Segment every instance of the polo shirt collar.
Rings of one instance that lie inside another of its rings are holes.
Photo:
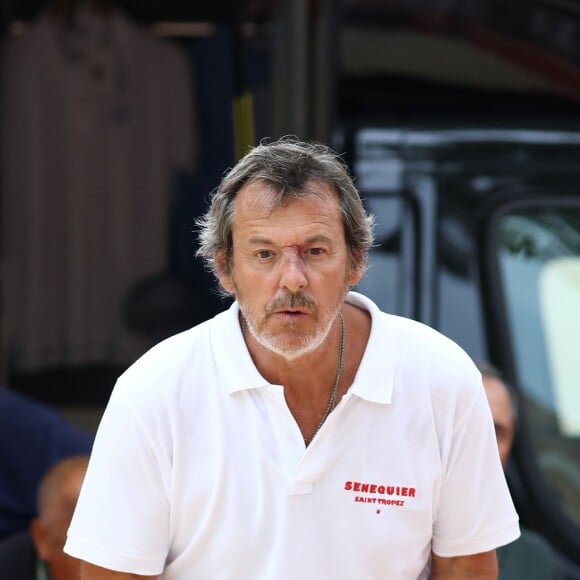
[[[367,345],[353,383],[348,392],[365,400],[381,404],[390,404],[392,399],[397,357],[397,344],[393,331],[393,324],[389,324],[390,315],[383,313],[374,302],[365,296],[356,292],[349,292],[346,302],[368,311],[371,317],[371,331]]]
[[[210,332],[211,349],[219,378],[219,382],[230,395],[239,391],[267,386],[270,384],[259,372],[254,364],[244,341],[239,320],[239,307],[237,302],[233,302],[229,308],[215,317]]]
[[[349,393],[369,401],[384,404],[390,404],[393,390],[397,344],[389,329],[390,325],[380,318],[387,316],[381,312],[372,300],[356,292],[349,292],[346,302],[368,311],[372,319],[371,332],[364,354]],[[212,351],[220,381],[229,395],[239,391],[269,386],[270,384],[259,372],[252,360],[243,338],[239,320],[239,306],[235,301],[227,310],[214,318],[210,336]],[[348,334],[345,341],[348,349]]]

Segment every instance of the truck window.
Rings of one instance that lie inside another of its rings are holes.
[[[410,316],[414,315],[414,286],[413,279],[416,267],[414,260],[414,245],[413,232],[415,228],[413,215],[404,199],[393,197],[370,197],[365,200],[367,211],[375,217],[375,246],[370,250],[368,268],[363,279],[359,282],[357,289],[375,301],[381,309],[394,314]]]
[[[381,309],[394,314],[417,317],[417,275],[419,266],[417,262],[418,240],[418,211],[413,201],[403,193],[404,163],[400,155],[397,139],[388,131],[362,130],[355,138],[355,153],[354,174],[366,208],[375,217],[375,243],[370,252],[367,272],[356,288],[376,302]]]
[[[522,398],[522,411],[526,417],[529,428],[528,436],[534,449],[539,469],[565,514],[580,526],[580,209],[576,207],[550,205],[512,210],[500,217],[497,223],[496,251],[518,385]]]

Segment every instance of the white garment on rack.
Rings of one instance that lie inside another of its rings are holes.
[[[8,41],[4,56],[2,187],[2,248],[4,332],[12,362],[18,370],[31,371],[53,366],[106,362],[126,365],[145,349],[145,345],[125,329],[122,318],[123,299],[134,281],[165,269],[168,256],[168,213],[171,201],[171,180],[176,170],[190,171],[194,156],[191,76],[184,56],[175,45],[154,38],[117,12],[105,17],[83,11],[73,29],[65,31],[61,22],[44,13],[23,37]]]

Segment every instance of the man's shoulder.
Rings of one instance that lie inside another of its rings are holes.
[[[363,295],[351,291],[348,299],[349,303],[367,310],[372,318],[372,324],[371,339],[386,343],[386,338],[397,344],[397,353],[400,360],[410,359],[415,362],[422,360],[425,364],[440,362],[442,367],[450,363],[471,365],[471,360],[462,347],[438,330],[422,322],[410,318],[384,312],[380,310],[376,304]]]
[[[222,323],[222,319],[228,313],[220,313],[215,317],[186,330],[162,340],[147,351],[125,370],[120,379],[145,378],[152,373],[173,373],[178,372],[185,366],[194,364],[198,359],[203,360],[211,346],[211,336]]]
[[[213,389],[196,389],[195,385],[210,383],[217,374],[216,350],[226,348],[233,349],[233,342],[229,330],[232,325],[232,312],[225,311],[202,323],[162,341],[146,352],[127,369],[123,373],[118,379],[114,392],[132,400],[135,405],[145,408],[171,401],[185,388],[191,393],[210,393]]]
[[[357,293],[350,293],[349,302],[354,305],[367,310],[372,318],[371,334],[367,353],[394,370],[395,389],[416,395],[419,389],[424,389],[439,401],[456,401],[458,396],[466,401],[471,401],[482,388],[480,374],[471,358],[460,345],[434,328],[413,319],[383,312],[369,299]]]
[[[350,292],[347,298],[348,303],[367,311],[371,317],[373,324],[381,329],[381,331],[389,331],[392,333],[396,333],[399,339],[408,339],[413,341],[416,347],[423,345],[427,347],[440,346],[441,348],[462,351],[462,349],[451,339],[431,326],[411,318],[389,313],[383,311],[370,299],[362,294],[355,292]]]

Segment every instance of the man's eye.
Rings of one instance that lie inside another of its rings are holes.
[[[261,259],[267,259],[271,257],[273,255],[271,251],[269,250],[261,250],[256,253],[256,256]]]
[[[311,248],[310,250],[309,248],[309,253],[314,256],[319,256],[323,254],[324,253],[324,249],[322,248]]]

